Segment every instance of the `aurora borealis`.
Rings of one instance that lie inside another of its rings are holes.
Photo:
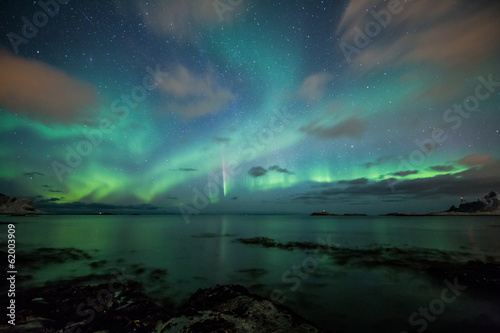
[[[445,210],[462,196],[471,201],[493,190],[500,190],[500,33],[500,4],[496,1],[343,1],[177,0],[53,1],[3,3],[1,15],[0,82],[0,192],[10,196],[30,197],[41,210],[58,213],[107,211],[153,213],[304,213],[324,209],[338,213],[355,212],[373,214],[395,211],[420,212]]]

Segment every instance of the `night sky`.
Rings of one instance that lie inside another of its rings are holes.
[[[364,1],[159,0],[143,1],[46,1],[1,1],[0,90],[0,192],[10,196],[31,198],[41,210],[57,213],[77,213],[81,212],[218,214],[227,213],[308,213],[322,209],[337,213],[431,212],[445,210],[460,203],[461,196],[470,201],[500,188],[500,3],[496,1]]]

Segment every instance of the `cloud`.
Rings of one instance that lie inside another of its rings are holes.
[[[493,32],[500,30],[499,7],[493,2],[489,3],[483,2],[484,6],[476,6],[469,1],[461,0],[444,0],[439,2],[433,1],[423,1],[401,2],[402,8],[401,12],[391,16],[391,21],[383,28],[377,36],[370,38],[374,42],[361,50],[354,57],[353,65],[363,63],[363,69],[367,71],[379,66],[406,66],[412,63],[424,63],[435,65],[452,67],[471,66],[482,63],[493,55],[500,41],[500,35]],[[366,23],[375,21],[369,10],[379,11],[387,9],[387,1],[358,0],[360,1],[350,1],[338,27],[337,33],[342,41],[353,45],[356,34],[356,29],[365,30]]]
[[[144,20],[145,26],[158,35],[163,35],[175,37],[177,41],[184,42],[192,42],[197,41],[200,32],[207,29],[212,29],[218,26],[227,26],[234,22],[235,18],[246,9],[246,1],[225,7],[228,10],[221,10],[219,14],[215,7],[216,1],[198,0],[157,0],[143,1],[137,0],[137,5],[142,15],[141,16]],[[226,5],[227,1],[221,1]]]
[[[331,201],[333,197],[342,196],[343,200],[361,200],[362,197],[369,196],[375,196],[385,200],[392,200],[405,201],[411,204],[412,200],[419,199],[426,199],[441,198],[445,196],[480,196],[491,191],[500,189],[500,176],[498,172],[500,169],[500,160],[492,159],[480,168],[473,166],[467,170],[452,174],[444,174],[431,177],[401,180],[394,178],[377,181],[369,181],[359,185],[357,180],[337,182],[343,184],[350,184],[346,187],[335,186],[332,182],[330,187],[317,188],[311,187],[314,190],[303,193],[299,193],[294,196],[294,200],[303,200],[307,199],[313,201],[317,199],[323,201],[327,198]],[[417,208],[425,208],[426,207],[414,207]]]
[[[255,178],[260,177],[265,175],[270,171],[292,175],[294,174],[294,173],[288,170],[277,165],[273,165],[275,166],[272,166],[267,169],[263,168],[262,166],[252,167],[248,172],[249,175]]]
[[[401,177],[406,177],[410,175],[417,174],[420,172],[418,170],[414,170],[412,171],[402,171],[394,173],[393,173],[390,175]]]
[[[450,165],[448,166],[433,166],[429,168],[430,170],[438,172],[447,172],[452,171],[456,168],[454,166]]]
[[[180,168],[175,170],[178,170],[176,171],[189,172],[194,172],[198,170],[194,168]]]
[[[70,76],[62,71],[38,61],[25,59],[0,50],[0,107],[10,112],[23,115],[33,120],[45,123],[55,121],[61,123],[70,123],[81,119],[85,116],[89,116],[90,108],[96,104],[96,92],[94,87]]]
[[[231,198],[229,199],[231,200],[238,200],[238,197],[236,196]]]
[[[320,125],[318,125],[319,121],[314,121],[306,126],[299,128],[300,131],[312,136],[315,136],[322,139],[334,139],[339,138],[345,136],[355,138],[360,138],[364,133],[366,128],[366,124],[360,120],[354,117],[352,117],[332,127],[325,128]]]
[[[263,176],[268,172],[267,170],[260,166],[256,166],[258,167],[252,167],[248,172],[249,175],[255,178]]]
[[[228,143],[232,140],[231,139],[226,137],[222,137],[214,136],[213,139],[215,142],[222,143]]]
[[[268,168],[269,171],[275,171],[280,173],[293,174],[295,173],[288,171],[290,170],[284,169],[282,168],[277,165],[275,165]]]
[[[381,156],[383,157],[379,157],[375,162],[368,162],[361,165],[368,169],[372,167],[373,166],[377,166],[387,162],[393,159],[392,157],[386,156]]]
[[[456,162],[459,164],[468,167],[470,167],[482,165],[487,165],[493,162],[493,159],[491,155],[486,154],[484,155],[473,154],[465,157]]]
[[[42,173],[38,172],[26,172],[22,174],[29,177],[40,176],[46,176]]]
[[[180,64],[174,71],[159,84],[160,90],[167,94],[174,101],[167,103],[167,109],[181,116],[188,118],[193,118],[216,113],[223,111],[228,104],[237,97],[232,92],[219,86],[213,74],[208,74],[203,77],[193,75],[188,69]]]
[[[337,183],[341,184],[356,185],[366,185],[368,183],[368,179],[364,178],[360,178],[356,179],[347,181],[346,180],[342,180]]]
[[[333,79],[332,75],[324,72],[320,72],[307,77],[301,85],[298,91],[300,96],[306,100],[309,101],[319,100],[322,96],[327,84]]]
[[[119,205],[100,203],[86,203],[82,202],[62,203],[55,203],[60,199],[56,198],[37,200],[35,203],[38,209],[48,212],[66,212],[70,214],[83,213],[96,213],[104,211],[119,213],[127,212],[125,213],[138,212],[149,212],[149,213],[157,211],[159,207],[149,204],[125,205]]]

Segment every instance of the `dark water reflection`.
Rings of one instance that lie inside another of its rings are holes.
[[[253,292],[266,297],[274,297],[300,314],[329,330],[339,332],[397,332],[423,329],[425,323],[427,332],[485,330],[500,326],[500,310],[498,288],[472,286],[460,294],[441,311],[439,300],[446,285],[443,273],[429,274],[428,266],[445,267],[444,271],[461,273],[446,264],[463,264],[471,260],[499,263],[500,259],[500,219],[496,217],[341,217],[277,216],[197,216],[188,226],[178,216],[46,216],[33,218],[3,218],[7,222],[16,220],[20,275],[24,288],[52,281],[69,280],[91,275],[98,281],[118,269],[125,272],[132,279],[142,282],[150,295],[158,300],[166,297],[179,304],[197,289],[230,283],[242,284]],[[433,315],[426,319],[419,311],[432,304],[440,315]],[[415,311],[413,326],[408,321]],[[450,275],[446,279],[452,284],[454,276]],[[261,240],[253,242],[243,241],[249,239]]]

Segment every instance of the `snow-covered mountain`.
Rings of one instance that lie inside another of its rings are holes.
[[[37,209],[31,200],[27,199],[19,199],[11,197],[5,195],[0,193],[0,214],[43,214],[43,212]]]

